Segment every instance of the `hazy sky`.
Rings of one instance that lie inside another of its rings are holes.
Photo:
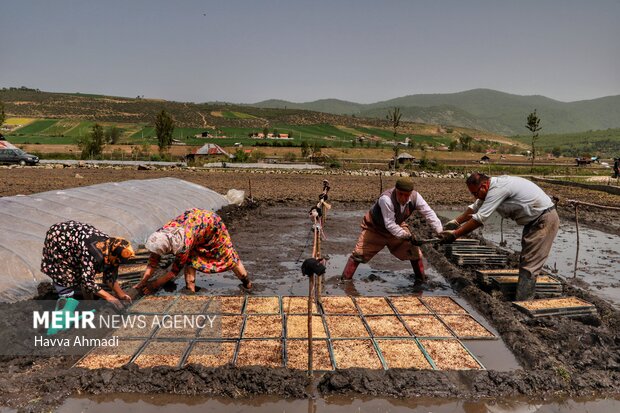
[[[336,98],[366,103],[412,94],[457,92],[477,88],[489,88],[522,95],[538,94],[566,102],[620,94],[620,0],[375,0],[244,0],[140,0],[0,0],[0,87],[26,86],[48,91],[94,93],[132,97],[139,96],[197,102],[218,100],[249,103],[271,98],[301,102],[324,98]]]

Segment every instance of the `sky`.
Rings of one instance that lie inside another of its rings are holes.
[[[620,94],[620,0],[258,0],[39,0],[0,0],[0,87],[31,87],[46,91],[91,93],[131,97],[140,96],[190,102],[225,101],[239,103],[252,103],[271,98],[300,102],[329,98],[368,103],[419,93],[453,93],[482,87],[520,95],[540,95],[566,102]]]

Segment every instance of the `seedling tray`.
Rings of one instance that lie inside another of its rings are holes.
[[[283,362],[284,358],[283,353],[283,346],[281,340],[269,340],[242,340],[241,339],[236,357],[235,364],[238,367],[256,365],[275,368],[278,367],[283,367]]]
[[[451,338],[455,336],[452,333],[441,321],[436,315],[407,315],[401,317],[411,332],[416,337],[428,337]]]
[[[325,317],[330,337],[333,338],[365,338],[370,336],[362,320],[359,316],[341,315],[327,315]]]
[[[128,310],[131,313],[154,314],[161,314],[165,312],[168,307],[172,304],[177,297],[175,296],[147,296],[134,303]]]
[[[464,245],[462,244],[469,245],[480,245],[481,241],[477,239],[467,238],[457,238],[453,243],[453,245]]]
[[[384,366],[372,340],[368,339],[360,339],[356,340],[332,340],[332,344],[334,359],[334,364],[337,369],[357,368],[380,369],[384,369]]]
[[[557,315],[577,316],[586,315],[596,315],[597,313],[594,305],[578,298],[574,297],[565,297],[561,298],[555,298],[524,301],[517,301],[513,302],[514,306],[532,317],[539,317]]]
[[[282,297],[282,307],[283,313],[288,314],[307,314],[308,310],[308,297]],[[313,314],[319,314],[318,307],[317,309],[316,303],[312,303],[312,310]]]
[[[373,337],[409,337],[411,336],[397,316],[366,316],[364,319],[369,327]]]
[[[453,253],[451,257],[454,262],[458,265],[464,266],[465,265],[507,265],[507,257],[503,255],[497,254],[475,254],[457,253]]]
[[[440,318],[457,337],[461,339],[496,339],[497,337],[491,332],[472,317],[469,315],[441,315]]]
[[[128,322],[130,320],[134,321],[133,327],[129,322],[126,325],[116,329],[111,334],[119,337],[120,338],[126,337],[127,338],[150,338],[158,327],[153,324],[154,315],[144,315],[132,314],[131,318],[127,317]]]
[[[205,327],[200,330],[199,338],[210,339],[236,339],[240,338],[244,322],[244,317],[240,315],[216,315],[213,324],[213,328],[211,328],[211,324],[206,324]]]
[[[308,315],[286,315],[286,338],[308,338]],[[312,338],[328,338],[322,316],[312,316]]]
[[[134,360],[133,363],[142,368],[145,368],[159,366],[166,366],[175,367],[180,365],[183,358],[189,347],[190,341],[156,340],[149,340]]]
[[[280,314],[280,300],[278,296],[272,297],[263,297],[249,296],[246,301],[245,310],[245,314]]]
[[[281,338],[283,335],[283,325],[282,316],[278,315],[247,315],[246,318],[242,338]]]
[[[422,302],[417,297],[405,296],[399,296],[397,297],[390,297],[389,301],[391,305],[398,313],[403,314],[431,314],[431,310]]]
[[[130,263],[132,264],[128,264],[119,266],[119,268],[118,273],[120,277],[126,276],[132,274],[143,274],[147,267],[147,263]]]
[[[445,250],[447,254],[451,255],[456,253],[467,254],[492,254],[496,253],[496,249],[492,247],[487,246],[475,245],[446,245]]]
[[[286,342],[285,356],[286,360],[286,367],[291,369],[306,370],[308,369],[308,340],[294,340],[288,339]],[[313,365],[312,367],[314,371],[330,371],[334,369],[331,353],[328,340],[313,340],[313,347],[312,356]]]
[[[129,363],[133,357],[135,353],[139,351],[144,344],[144,340],[119,340],[119,345],[114,347],[96,347],[89,352],[77,362],[75,363],[74,367],[78,367],[90,369],[111,368],[119,368]]]
[[[328,297],[321,297],[321,304],[324,314],[338,314],[359,315],[358,311],[351,297],[345,296],[332,296]]]
[[[453,339],[420,339],[419,341],[422,346],[431,359],[436,369],[441,370],[456,370],[485,369],[482,365],[476,358],[459,340]]]
[[[209,296],[191,295],[189,296],[181,296],[175,301],[173,305],[168,308],[166,312],[168,314],[202,314],[207,307],[211,298]]]
[[[214,296],[212,300],[209,305],[208,312],[212,314],[242,314],[244,307],[245,301],[245,297],[241,296]]]
[[[433,369],[433,367],[423,352],[415,339],[375,339],[377,345],[388,369],[392,368],[423,369]]]
[[[421,301],[429,308],[434,312],[438,314],[468,314],[468,312],[456,302],[453,298],[446,296],[425,296],[421,297]]]
[[[238,341],[198,341],[193,344],[185,361],[184,366],[191,364],[201,365],[205,367],[218,367],[233,363],[234,356],[238,345]]]
[[[361,311],[363,315],[387,315],[394,314],[394,310],[386,300],[384,297],[356,297],[355,301],[358,307]]]

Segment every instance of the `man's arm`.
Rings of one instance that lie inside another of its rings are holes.
[[[443,231],[443,226],[441,222],[434,211],[423,198],[418,192],[417,197],[415,202],[416,208],[424,217],[429,224],[437,235]]]
[[[381,196],[378,201],[384,221],[385,227],[391,234],[397,238],[402,239],[406,239],[411,237],[411,233],[400,226],[395,222],[395,215],[394,208],[398,206],[391,205],[392,204],[387,196]]]

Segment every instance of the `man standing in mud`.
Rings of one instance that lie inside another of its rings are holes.
[[[469,191],[477,200],[470,205],[464,213],[445,225],[445,230],[440,235],[444,242],[451,243],[458,238],[468,234],[484,224],[495,210],[504,218],[509,218],[524,226],[522,237],[522,247],[519,264],[519,278],[516,296],[516,300],[528,300],[534,297],[535,288],[537,277],[549,255],[554,240],[559,228],[559,218],[553,200],[538,186],[532,182],[523,178],[510,176],[490,177],[480,173],[473,173],[467,178],[466,183]]]
[[[403,177],[397,180],[395,187],[382,193],[378,199],[364,217],[361,225],[362,231],[355,247],[343,271],[342,279],[351,280],[360,263],[367,263],[380,251],[387,246],[391,254],[401,260],[409,260],[413,268],[416,284],[423,284],[426,280],[421,249],[412,244],[413,236],[405,221],[416,210],[420,212],[436,233],[440,234],[443,228],[437,216],[420,194],[413,190],[414,185],[412,179],[408,177]]]

